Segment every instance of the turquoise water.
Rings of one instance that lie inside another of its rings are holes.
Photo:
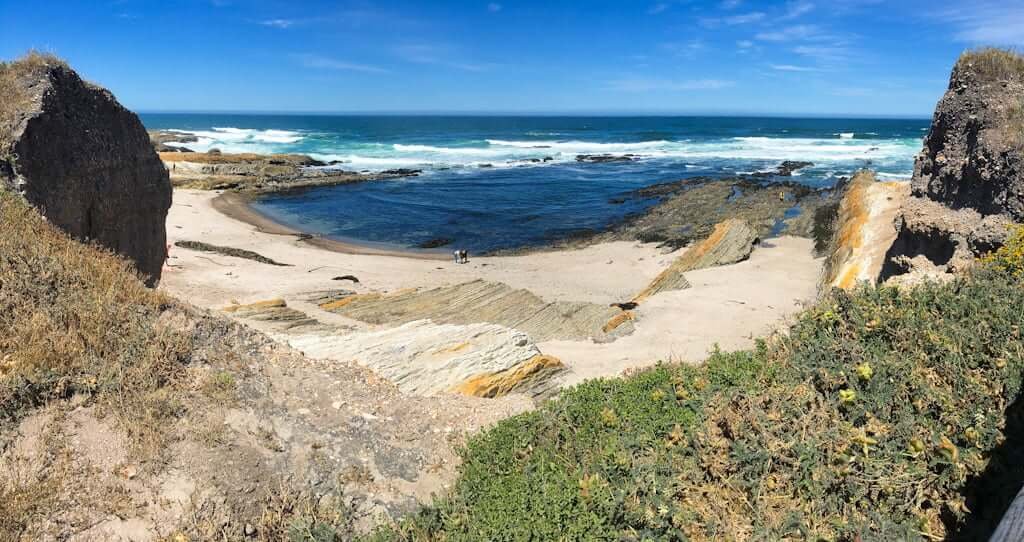
[[[791,179],[815,187],[825,187],[861,167],[873,167],[883,179],[909,178],[928,125],[927,119],[812,119],[681,117],[505,117],[147,114],[141,116],[148,128],[181,130],[200,139],[183,145],[200,152],[214,147],[226,152],[290,152],[307,154],[345,170],[370,171],[405,168],[423,169],[419,177],[308,190],[301,193],[268,197],[255,204],[261,212],[299,229],[333,237],[413,247],[435,238],[450,239],[453,246],[481,251],[528,246],[605,226],[652,203],[621,199],[627,192],[646,185],[697,176],[724,176],[770,170],[786,159],[814,162]],[[581,163],[575,160],[581,154],[635,155],[633,162]]]

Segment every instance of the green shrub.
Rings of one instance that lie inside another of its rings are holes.
[[[568,390],[536,411],[511,418],[469,440],[460,476],[451,493],[411,518],[373,533],[368,540],[824,540],[985,539],[1024,480],[1024,426],[1020,396],[1024,349],[1020,328],[1024,314],[1024,284],[1007,265],[990,265],[946,285],[928,284],[903,292],[888,288],[837,291],[801,316],[786,335],[761,343],[754,352],[714,353],[704,366],[664,365],[623,378],[590,381]]]
[[[1019,278],[1024,276],[1024,226],[1016,226],[1011,233],[1006,244],[984,258],[985,262],[989,265],[997,269]]]

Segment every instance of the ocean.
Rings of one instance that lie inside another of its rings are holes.
[[[298,193],[266,196],[253,204],[261,213],[297,229],[338,239],[412,248],[434,239],[450,240],[452,246],[480,252],[544,244],[586,230],[600,229],[654,203],[622,198],[628,192],[648,185],[697,176],[719,177],[772,170],[784,160],[811,161],[814,165],[796,172],[790,180],[823,188],[865,166],[876,170],[882,179],[908,179],[930,122],[926,119],[865,119],[708,117],[403,116],[261,115],[152,113],[140,115],[147,129],[179,130],[200,140],[182,145],[198,152],[216,148],[224,152],[303,153],[346,170],[377,171],[400,168],[423,170],[417,177],[312,189]],[[634,155],[632,162],[580,163],[575,158],[583,154]]]

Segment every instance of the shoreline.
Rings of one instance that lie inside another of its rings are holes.
[[[319,236],[285,225],[258,211],[251,204],[255,196],[243,193],[225,191],[213,198],[210,203],[213,208],[225,216],[252,226],[259,232],[272,235],[295,236],[297,240],[318,248],[342,254],[388,256],[424,260],[446,260],[450,257],[447,253],[419,251],[414,249],[384,248],[357,242],[342,241]]]
[[[654,243],[621,240],[605,241],[585,247],[538,251],[516,255],[478,255],[467,264],[454,264],[449,257],[373,249],[331,240],[296,242],[297,230],[275,223],[248,207],[246,195],[176,188],[167,228],[172,253],[159,288],[194,305],[218,311],[227,306],[278,299],[318,320],[348,332],[394,328],[388,321],[362,322],[328,312],[310,300],[313,293],[344,289],[360,294],[387,295],[415,289],[427,290],[479,281],[504,284],[515,290],[526,290],[547,303],[559,302],[610,305],[632,298],[682,254],[680,250],[670,252]],[[559,385],[570,385],[586,378],[617,376],[624,370],[649,366],[661,360],[701,362],[717,345],[725,349],[750,348],[754,338],[771,332],[814,297],[822,260],[814,257],[812,240],[784,235],[756,248],[747,261],[686,273],[692,288],[660,293],[637,307],[634,332],[610,342],[564,339],[538,342],[539,351],[560,359],[569,370]],[[192,240],[250,251],[290,266],[280,267],[240,258],[173,248],[175,242]],[[276,333],[272,323],[246,322],[250,326]],[[358,277],[358,282],[338,282],[344,276]]]

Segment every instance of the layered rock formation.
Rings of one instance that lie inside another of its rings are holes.
[[[691,287],[683,274],[688,271],[709,267],[732,264],[747,259],[758,241],[758,234],[746,221],[739,219],[730,219],[717,224],[709,237],[689,248],[668,267],[659,274],[646,288],[634,297],[633,302],[639,303],[651,296],[664,291],[684,289]]]
[[[954,67],[948,89],[938,104],[923,150],[917,159],[912,183],[912,197],[898,221],[899,235],[892,247],[883,278],[901,275],[931,275],[956,272],[978,257],[1004,243],[1010,223],[1024,221],[1024,59],[1013,53],[997,50],[983,50],[964,54]]]
[[[304,155],[290,154],[279,154],[263,155],[247,153],[240,154],[180,152],[176,150],[159,152],[175,187],[206,190],[233,190],[251,193],[271,193],[376,180],[390,179],[417,175],[420,171],[403,169],[372,173],[364,173],[319,167],[329,165]],[[153,145],[157,148],[167,148],[155,138]]]
[[[834,287],[848,289],[860,282],[875,283],[879,278],[886,260],[887,251],[897,237],[897,230],[894,222],[909,194],[909,182],[878,182],[873,172],[864,170],[857,173],[845,187],[836,216],[832,243],[833,249],[825,263],[821,283],[822,290]]]
[[[551,377],[564,370],[560,361],[549,356],[544,356],[525,334],[499,325],[482,323],[462,325],[436,324],[426,320],[418,320],[394,328],[341,335],[317,333],[295,335],[285,338],[290,345],[313,357],[356,363],[370,368],[396,385],[402,392],[417,395],[433,395],[452,393],[482,397],[494,397],[516,392],[538,397],[553,390]]]
[[[393,325],[428,319],[436,323],[468,324],[484,322],[497,324],[527,333],[532,340],[539,342],[550,340],[609,340],[633,332],[632,322],[626,322],[605,331],[606,324],[622,312],[619,308],[591,303],[565,302],[547,302],[527,290],[513,288],[503,283],[476,280],[471,282],[425,290],[410,290],[387,294],[373,293],[347,296],[321,305],[323,309],[368,323]]]
[[[234,304],[224,308],[224,312],[260,327],[282,341],[313,357],[368,367],[394,384],[404,393],[427,396],[455,393],[470,396],[492,398],[514,393],[543,398],[556,390],[555,377],[566,370],[557,358],[544,355],[525,333],[501,325],[486,323],[452,324],[436,324],[429,320],[417,320],[384,329],[364,329],[346,325],[330,325],[288,305],[284,299],[276,298],[245,304]],[[348,290],[328,290],[308,293],[302,301],[331,309],[375,294],[359,296]]]
[[[171,202],[171,187],[167,173],[152,147],[148,135],[135,114],[121,106],[109,91],[84,81],[71,69],[55,58],[42,55],[31,55],[20,61],[0,66],[0,97],[5,113],[0,119],[0,187],[15,191],[40,210],[48,220],[78,239],[94,241],[129,258],[152,285],[158,281],[166,255],[165,219]]]

